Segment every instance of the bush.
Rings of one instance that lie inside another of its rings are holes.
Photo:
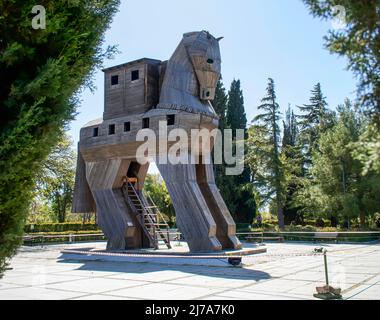
[[[319,228],[323,228],[325,227],[325,223],[323,219],[322,218],[318,218],[315,222],[315,226]]]
[[[375,217],[375,224],[377,228],[380,228],[380,214],[377,214]]]
[[[291,225],[286,227],[286,231],[297,232],[314,232],[316,231],[316,227],[312,225],[304,225],[306,226],[298,225]]]
[[[322,220],[324,221],[324,226],[327,228],[332,228],[331,221],[327,219]]]
[[[27,233],[50,232],[56,232],[77,231],[100,231],[99,226],[98,228],[97,224],[91,223],[84,223],[86,224],[78,223],[42,223],[44,224],[29,224],[25,226],[24,231]],[[35,227],[32,229],[32,225]]]
[[[275,224],[266,222],[263,222],[262,224],[262,228],[266,230],[272,230],[276,231],[278,228],[278,226],[277,221]]]

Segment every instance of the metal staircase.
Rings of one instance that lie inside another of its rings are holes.
[[[149,197],[151,203],[149,203],[143,195],[136,191],[136,190],[131,182],[127,181],[122,188],[125,200],[129,203],[133,211],[135,211],[137,219],[139,222],[144,232],[148,238],[153,248],[159,249],[159,241],[163,241],[168,249],[171,249],[169,233],[169,226],[164,219],[162,215],[159,211],[157,207],[153,202],[151,198]]]

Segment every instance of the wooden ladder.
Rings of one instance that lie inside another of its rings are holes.
[[[139,194],[134,187],[132,183],[128,181],[124,184],[123,188],[122,188],[125,200],[128,201],[133,210],[136,212],[136,216],[144,232],[148,238],[153,248],[159,249],[159,242],[160,240],[164,242],[168,249],[171,249],[169,233],[169,226],[163,218],[157,207],[154,204],[152,200],[150,205],[144,196]]]

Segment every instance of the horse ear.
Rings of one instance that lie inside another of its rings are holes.
[[[225,37],[218,37],[220,38],[216,38],[216,39],[218,42],[224,38]]]

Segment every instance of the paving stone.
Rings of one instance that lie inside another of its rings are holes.
[[[300,243],[275,243],[266,245],[269,253],[248,258],[250,262],[242,267],[232,267],[226,264],[218,266],[191,265],[164,263],[155,263],[101,261],[85,261],[66,258],[59,252],[63,249],[88,248],[104,249],[104,242],[54,245],[41,247],[21,247],[18,253],[11,261],[11,268],[0,281],[0,299],[93,299],[97,300],[114,299],[279,299],[314,299],[315,287],[324,284],[324,269],[322,256],[309,254],[319,245]],[[330,284],[340,286],[344,291],[343,299],[380,299],[380,244],[364,245],[333,244],[327,246]]]
[[[113,291],[118,289],[132,287],[147,284],[140,281],[129,281],[112,279],[98,278],[91,278],[87,279],[75,280],[53,284],[49,284],[44,287],[51,289],[71,291],[86,293],[97,293]]]
[[[119,290],[113,291],[113,295],[124,296],[133,298],[150,299],[177,299],[181,300],[186,299],[195,299],[204,297],[222,291],[222,290],[213,288],[189,286],[185,286],[169,284],[165,283],[159,283],[157,284],[151,284],[143,286]]]
[[[0,290],[0,300],[60,300],[78,297],[84,294],[79,294],[79,293],[60,290],[54,290],[38,287],[22,287],[18,288],[15,288]]]

